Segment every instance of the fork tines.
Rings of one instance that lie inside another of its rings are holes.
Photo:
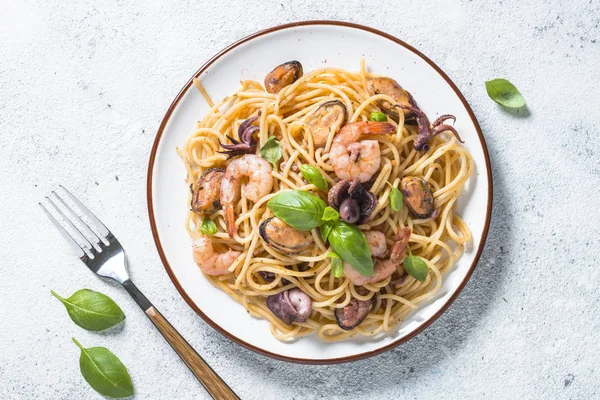
[[[52,222],[69,243],[75,248],[80,258],[84,259],[89,258],[93,259],[108,246],[112,235],[105,225],[86,207],[74,196],[60,184],[58,191],[53,191],[45,197],[46,203],[39,203]]]

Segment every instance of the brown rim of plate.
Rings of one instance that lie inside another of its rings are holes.
[[[444,312],[460,293],[470,278],[485,246],[490,224],[492,204],[492,178],[490,160],[486,144],[481,129],[471,108],[462,94],[457,87],[445,73],[432,61],[418,50],[399,39],[391,35],[373,28],[353,23],[327,20],[312,20],[284,24],[259,31],[241,39],[222,50],[206,62],[183,87],[169,107],[159,127],[150,155],[147,180],[147,198],[150,223],[154,239],[159,255],[170,278],[181,295],[191,308],[216,330],[228,338],[241,345],[260,354],[276,359],[291,362],[307,364],[333,364],[354,361],[367,358],[387,351],[409,340],[421,332],[435,321]],[[390,344],[375,350],[350,356],[332,359],[307,359],[284,356],[270,352],[252,345],[244,341],[225,330],[203,313],[185,292],[171,268],[163,250],[156,226],[153,207],[152,192],[152,185],[153,169],[157,151],[163,132],[174,110],[185,93],[193,84],[193,79],[198,77],[219,58],[233,49],[251,40],[266,34],[285,29],[309,25],[331,25],[347,27],[366,31],[390,40],[418,55],[438,72],[452,88],[466,109],[476,129],[484,153],[488,178],[488,200],[485,223],[480,244],[474,259],[465,277],[448,301],[431,317],[415,330],[408,335]]]

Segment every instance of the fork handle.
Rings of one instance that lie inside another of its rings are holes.
[[[126,289],[171,346],[212,397],[218,399],[234,400],[239,398],[233,391],[178,332],[167,320],[150,302],[134,284],[131,280],[126,280],[123,285]]]

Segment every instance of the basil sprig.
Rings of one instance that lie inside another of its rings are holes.
[[[200,227],[200,230],[202,234],[207,235],[214,235],[217,231],[217,227],[213,220],[209,217],[205,217]]]
[[[407,273],[416,279],[422,282],[424,281],[428,274],[428,267],[426,263],[420,258],[411,254],[404,260],[404,267]]]
[[[391,187],[390,196],[389,194],[390,205],[393,211],[397,212],[402,208],[403,200],[403,196],[400,190],[397,188],[393,186],[388,182],[386,182]]]
[[[364,234],[357,226],[339,220],[332,223],[333,227],[328,237],[329,242],[332,248],[344,261],[350,263],[362,276],[372,276],[374,273],[374,266],[369,247]]]
[[[304,164],[299,168],[304,178],[310,183],[314,185],[318,188],[322,190],[328,190],[328,184],[326,179],[320,172],[317,168],[311,165]]]
[[[80,360],[80,369],[81,373],[84,378],[92,388],[102,395],[115,398],[120,398],[132,396],[134,391],[130,376],[126,368],[116,355],[106,348],[100,347],[85,348],[74,338],[72,338],[73,342],[81,349]]]
[[[99,292],[88,289],[81,289],[68,298],[64,298],[51,290],[52,295],[53,295],[62,302],[73,322],[82,328],[93,331],[101,331],[111,327],[121,322],[125,319],[125,315],[119,306],[109,297]]]
[[[327,221],[321,225],[319,229],[321,237],[324,242],[327,242],[328,240],[329,235],[334,226],[333,221]]]
[[[261,157],[272,164],[275,170],[277,170],[277,162],[281,159],[282,155],[280,142],[274,136],[270,136],[267,140],[263,146],[261,147],[260,152]]]
[[[381,122],[385,122],[387,121],[387,117],[384,113],[380,112],[372,112],[370,115],[370,120],[373,121]]]
[[[525,101],[517,88],[512,83],[505,79],[499,78],[485,82],[486,90],[490,98],[499,104],[509,108],[519,108],[525,106]]]
[[[329,206],[327,206],[324,210],[322,218],[323,221],[335,221],[339,219],[340,219],[340,215],[338,211],[333,208]]]
[[[292,191],[281,192],[269,200],[267,207],[279,218],[289,225],[301,231],[308,231],[319,226],[321,235],[324,241],[328,240],[332,248],[344,262],[351,264],[361,275],[372,276],[374,272],[371,254],[364,234],[358,227],[339,220],[339,214],[335,209],[330,209],[322,199],[306,191],[296,190]]]
[[[334,277],[337,278],[341,277],[341,276],[343,272],[343,264],[342,260],[338,254],[334,252],[329,252],[327,256],[331,258],[331,272]]]
[[[276,216],[291,226],[302,231],[308,231],[322,225],[322,217],[327,206],[325,202],[320,198],[308,192],[299,190],[293,190],[279,193],[268,201],[267,206]]]

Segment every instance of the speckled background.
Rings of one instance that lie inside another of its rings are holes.
[[[372,3],[350,0],[339,4],[317,0],[218,2],[168,1],[69,1],[1,0],[0,7],[0,316],[0,399],[76,399],[101,397],[88,387],[78,372],[78,350],[69,338],[75,335],[85,346],[103,345],[113,350],[129,368],[138,399],[206,399],[206,393],[122,288],[97,279],[76,259],[39,210],[37,202],[60,183],[71,189],[109,225],[129,252],[132,277],[155,304],[243,399],[429,399],[436,398],[585,399],[600,398],[600,296],[599,239],[600,127],[600,3],[596,1],[413,1]],[[448,73],[471,104],[485,134],[493,166],[494,208],[488,243],[472,279],[447,313],[419,336],[388,353],[364,361],[336,366],[302,366],[271,360],[234,345],[203,322],[181,298],[162,267],[151,237],[145,201],[147,160],[158,124],[175,94],[198,67],[219,49],[251,32],[277,24],[306,19],[338,19],[369,25],[397,36],[420,49]],[[111,295],[127,313],[127,322],[116,330],[98,334],[75,327],[49,289],[67,295],[85,286]],[[508,78],[520,88],[529,105],[526,113],[508,113],[487,98],[483,81],[497,77]]]

